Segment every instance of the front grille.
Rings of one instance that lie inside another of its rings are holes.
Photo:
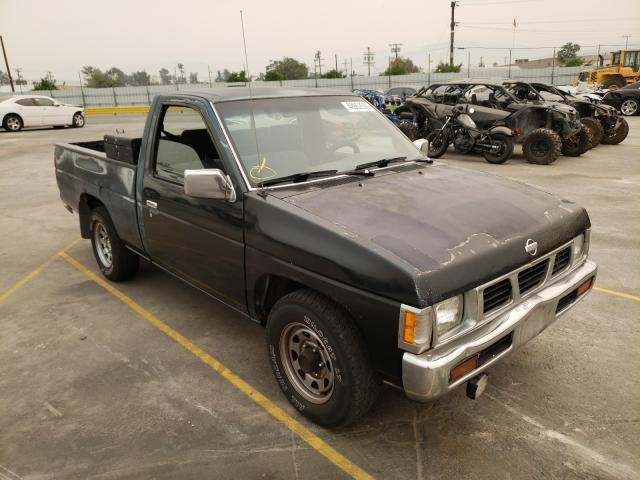
[[[484,302],[483,307],[483,313],[486,313],[508,303],[512,297],[512,289],[510,279],[506,279],[486,288],[483,293]]]
[[[556,313],[558,313],[570,306],[577,298],[577,289],[576,289],[559,300],[556,310]]]
[[[540,285],[543,281],[546,275],[547,267],[549,260],[545,258],[545,260],[534,265],[518,273],[518,279],[520,294],[523,295]]]
[[[556,255],[552,272],[552,276],[564,270],[569,265],[571,254],[571,247],[567,247],[556,254]]]

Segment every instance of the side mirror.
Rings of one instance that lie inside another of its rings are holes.
[[[186,195],[198,198],[223,199],[233,203],[236,199],[236,194],[230,178],[219,169],[188,169],[184,171],[184,191]]]
[[[429,143],[429,141],[423,138],[419,138],[421,139],[417,139],[412,142],[421,152],[425,157],[428,157]]]

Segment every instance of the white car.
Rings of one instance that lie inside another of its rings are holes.
[[[22,95],[18,96],[0,97],[0,124],[6,131],[16,132],[25,127],[50,126],[62,126],[83,127],[85,123],[82,106],[63,104],[52,98],[38,95]]]

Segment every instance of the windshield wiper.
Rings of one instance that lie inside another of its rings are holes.
[[[397,156],[399,157],[385,158],[376,161],[365,163],[358,165],[354,168],[355,171],[367,169],[373,167],[387,167],[390,163],[402,161],[406,160],[407,156]]]
[[[266,180],[258,183],[258,187],[262,188],[266,186],[289,182],[293,183],[297,183],[305,181],[311,178],[330,176],[334,175],[338,173],[338,171],[334,169],[335,170],[325,170],[306,172],[301,172],[277,178]]]

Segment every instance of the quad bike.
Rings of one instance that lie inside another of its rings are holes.
[[[398,108],[397,108],[392,112],[388,107],[390,103],[389,97],[376,90],[362,89],[354,89],[353,92],[359,94],[366,100],[379,110],[393,123],[408,137],[413,141],[418,138],[417,129],[416,125],[413,122],[411,116],[401,116],[397,114]],[[394,105],[400,106],[401,102],[394,102]]]
[[[532,103],[532,99],[519,100],[500,83],[467,81],[457,81],[449,83],[436,84],[420,89],[415,96],[407,99],[406,105],[419,98],[447,104],[468,103],[474,106],[476,113],[471,116],[479,128],[485,128],[485,119],[491,122],[499,120],[516,134],[518,141],[522,143],[524,156],[528,162],[538,164],[549,164],[555,161],[561,153],[570,156],[578,156],[587,151],[591,142],[591,132],[581,124],[577,111],[571,106],[558,103]]]
[[[577,97],[558,89],[553,86],[537,82],[533,83],[513,82],[509,90],[513,89],[512,93],[517,93],[516,97],[523,96],[537,98],[533,101],[554,102],[565,104],[574,108],[580,116],[580,120],[584,127],[591,131],[592,137],[590,149],[601,143],[616,144],[622,142],[628,134],[628,125],[625,119],[621,118],[616,109],[608,105],[594,103],[582,98]]]
[[[487,162],[494,164],[502,164],[511,156],[514,146],[513,132],[505,126],[494,126],[485,131],[479,128],[470,116],[476,110],[468,104],[449,107],[449,112],[445,114],[442,126],[428,134],[426,139],[429,143],[428,155],[432,158],[439,158],[445,153],[449,145],[453,143],[457,150],[466,153],[473,151],[481,152]]]

